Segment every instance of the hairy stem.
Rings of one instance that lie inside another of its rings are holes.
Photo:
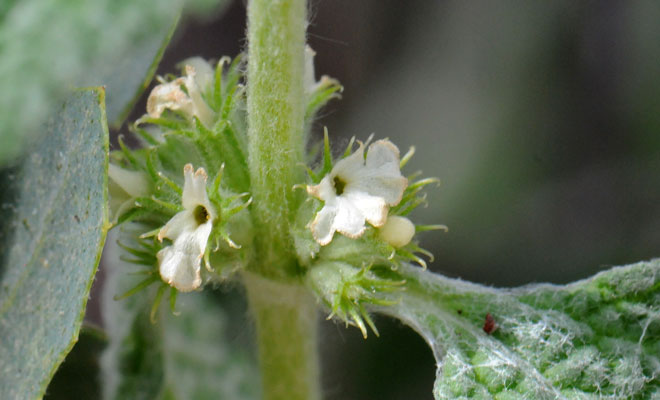
[[[302,286],[285,284],[277,282],[246,272],[243,276],[248,295],[251,314],[255,318],[261,370],[262,386],[265,400],[317,400],[321,398],[319,380],[317,340],[317,325],[316,304],[310,293]]]
[[[292,186],[302,180],[305,142],[303,134],[305,103],[303,83],[306,18],[306,0],[250,0],[248,4],[248,61],[247,84],[248,160],[253,198],[252,213],[256,230],[256,259],[249,269],[257,274],[245,272],[243,276],[248,295],[251,313],[255,321],[264,398],[268,400],[320,400],[317,341],[316,304],[310,293],[302,285],[282,283],[298,273],[289,230],[292,210],[296,201]]]
[[[301,180],[304,146],[303,127],[305,110],[303,80],[306,19],[306,0],[250,0],[248,7],[248,86],[247,93],[249,166],[254,202],[252,207],[256,226],[259,231],[257,235],[260,259],[258,265],[269,270],[259,272],[276,277],[295,273],[288,227],[294,198],[293,185]]]

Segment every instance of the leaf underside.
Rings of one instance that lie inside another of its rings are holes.
[[[99,399],[101,386],[99,368],[99,360],[100,354],[106,345],[107,339],[101,329],[91,326],[83,326],[77,342],[55,374],[47,389],[44,400],[95,399]]]
[[[108,0],[81,3],[62,0],[9,0],[5,6],[0,5],[0,80],[4,95],[0,100],[0,163],[18,156],[27,144],[44,136],[39,126],[66,95],[69,87],[106,85],[108,92],[108,117],[111,122],[118,119],[126,104],[130,103],[150,66],[175,19],[182,0],[150,1],[139,2]]]
[[[0,178],[0,275],[0,399],[40,398],[54,372],[77,339],[88,296],[105,238],[107,220],[105,180],[108,154],[108,136],[104,105],[104,91],[101,87],[73,92],[60,111],[46,126],[43,138],[19,164],[2,172]]]
[[[396,306],[377,310],[400,319],[415,329],[431,346],[438,364],[437,374],[433,392],[437,399],[660,399],[660,259],[608,270],[588,279],[564,286],[545,284],[498,290],[440,276],[409,266],[403,266],[395,273],[408,282]],[[495,326],[487,326],[487,314],[491,316]]]
[[[108,124],[113,128],[119,128],[144,90],[149,87],[166,48],[170,41],[178,24],[178,18],[172,17],[172,21],[162,21],[150,34],[146,35],[124,52],[117,62],[103,64],[97,70],[98,75],[92,79],[92,84],[103,84],[107,89],[107,108]]]
[[[0,106],[0,165],[19,156],[29,143],[42,137],[39,127],[48,114],[66,94],[69,87],[104,85],[107,89],[107,113],[109,124],[119,126],[140,93],[149,85],[157,64],[172,34],[182,7],[190,14],[207,15],[211,12],[219,12],[230,3],[226,0],[148,0],[138,1],[116,0],[99,0],[87,2],[74,2],[67,0],[3,0],[0,4],[0,85],[3,89]]]

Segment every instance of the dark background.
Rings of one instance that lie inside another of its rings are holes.
[[[424,234],[421,244],[437,255],[430,267],[433,271],[494,286],[513,286],[535,282],[563,283],[586,277],[611,266],[644,260],[660,255],[660,3],[601,1],[518,2],[394,0],[315,0],[310,6],[309,43],[317,53],[316,72],[338,78],[345,88],[342,100],[330,103],[314,126],[317,135],[327,125],[333,140],[341,142],[354,135],[363,140],[373,131],[377,138],[390,137],[404,152],[413,144],[418,151],[404,173],[422,169],[426,175],[440,177],[442,186],[428,190],[429,207],[413,213],[414,223],[444,223],[450,232]],[[435,367],[431,352],[415,333],[396,322],[380,318],[376,321],[382,336],[363,340],[358,330],[325,321],[322,336],[324,389],[328,399],[430,399]],[[178,62],[192,55],[218,59],[221,55],[234,56],[245,48],[245,5],[238,0],[223,11],[204,19],[184,19],[158,70],[159,74],[173,72]],[[143,113],[146,94],[133,112],[135,118]]]

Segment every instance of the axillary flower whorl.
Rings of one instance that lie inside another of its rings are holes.
[[[300,260],[309,266],[306,282],[325,306],[331,311],[330,315],[359,328],[366,338],[368,326],[377,334],[376,328],[369,315],[369,305],[384,306],[394,304],[396,296],[391,293],[402,289],[404,282],[393,278],[389,273],[404,263],[414,262],[425,268],[427,264],[420,254],[432,258],[432,254],[421,248],[414,239],[418,232],[446,228],[441,225],[416,225],[406,216],[414,209],[425,202],[425,196],[419,193],[427,185],[438,181],[434,178],[416,179],[417,173],[407,178],[402,175],[401,170],[414,154],[414,147],[401,158],[398,147],[386,139],[367,144],[359,142],[357,150],[351,153],[354,141],[350,142],[341,159],[333,163],[328,135],[326,129],[322,162],[316,171],[308,169],[312,184],[306,186],[307,193],[322,202],[310,199],[308,208],[301,208],[298,230],[305,220],[308,239],[298,239],[296,245]],[[334,236],[337,231],[343,236]]]

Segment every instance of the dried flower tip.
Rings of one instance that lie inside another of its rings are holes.
[[[147,100],[147,112],[151,118],[159,118],[163,113],[167,109],[181,113],[189,119],[196,117],[206,126],[211,126],[214,119],[214,113],[203,98],[202,94],[204,90],[211,82],[210,74],[211,68],[206,62],[200,59],[194,58],[187,61],[184,68],[185,76],[176,79],[170,82],[162,83],[154,87]],[[202,70],[200,74],[197,73],[197,68]]]

